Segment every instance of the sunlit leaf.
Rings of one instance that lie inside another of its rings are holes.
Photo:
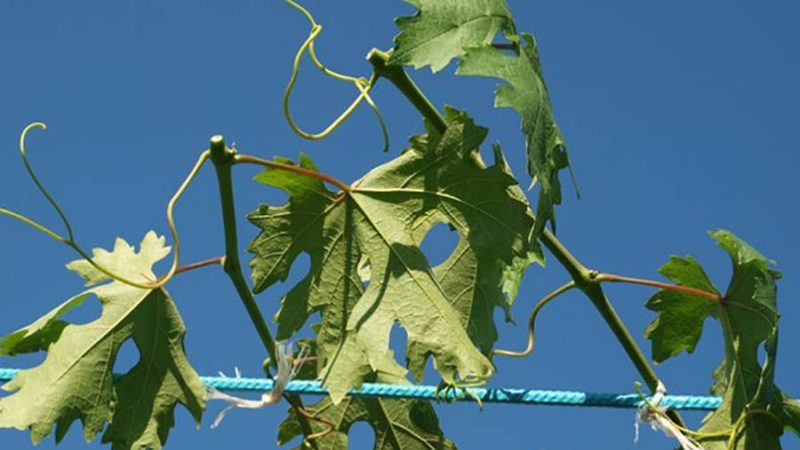
[[[469,49],[460,64],[457,73],[461,75],[471,75],[497,78],[506,82],[498,87],[496,93],[495,106],[499,108],[512,108],[520,114],[528,160],[528,172],[535,180],[539,189],[536,210],[537,223],[532,237],[538,239],[549,221],[555,227],[555,206],[561,204],[562,198],[559,174],[561,170],[569,168],[570,164],[564,139],[554,117],[548,91],[544,81],[536,44],[531,35],[523,33],[519,55],[510,55],[490,46],[486,46]]]
[[[85,439],[89,441],[105,428],[103,441],[112,443],[113,449],[161,449],[174,422],[174,409],[180,403],[187,408],[199,424],[203,410],[205,390],[202,381],[187,361],[183,345],[185,328],[173,301],[164,289],[140,289],[114,281],[90,289],[69,300],[32,324],[0,340],[0,348],[9,354],[41,350],[47,350],[47,357],[41,365],[21,372],[2,388],[14,393],[0,400],[0,428],[30,429],[32,439],[36,444],[49,435],[55,424],[57,442],[63,438],[74,421],[81,420]],[[118,240],[113,251],[94,250],[96,261],[137,282],[154,281],[152,265],[168,254],[169,248],[164,246],[164,240],[151,232],[145,236],[138,254],[126,241]],[[80,306],[93,294],[103,305],[100,319],[83,325],[74,325],[60,320],[67,311]],[[141,355],[137,364],[127,373],[115,378],[112,373],[120,347],[131,338]],[[68,265],[91,285],[106,281],[107,277],[84,260]]]
[[[263,206],[249,217],[263,232],[251,243],[254,289],[259,292],[286,278],[295,259],[305,251],[311,259],[310,273],[284,296],[279,314],[279,339],[287,339],[300,329],[310,314],[320,310],[319,355],[325,366],[320,375],[338,404],[349,388],[358,386],[369,373],[377,372],[384,379],[405,380],[406,369],[397,363],[388,343],[393,325],[398,322],[408,335],[407,365],[418,380],[430,354],[444,381],[491,375],[493,367],[485,355],[497,337],[492,317],[493,307],[507,305],[508,299],[503,291],[510,277],[508,270],[517,258],[527,258],[532,220],[527,203],[510,191],[517,186],[498,148],[495,153],[496,165],[485,168],[475,150],[485,137],[487,130],[476,126],[465,115],[451,110],[448,114],[449,127],[442,136],[430,135],[413,138],[414,145],[394,160],[369,172],[349,193],[332,193],[316,178],[280,170],[268,170],[256,177],[259,182],[286,190],[290,202],[281,206]],[[459,245],[443,264],[431,268],[419,246],[427,232],[438,222],[450,224],[460,235]],[[316,171],[308,157],[302,157],[301,166]],[[369,283],[364,283],[365,259],[369,262]]]
[[[455,450],[456,446],[444,437],[434,410],[429,402],[418,400],[367,398],[347,398],[337,405],[327,398],[316,404],[305,408],[312,415],[333,424],[334,428],[328,433],[316,440],[318,448],[322,450],[334,450],[352,448],[348,442],[348,433],[353,425],[360,422],[367,423],[375,433],[374,450]],[[289,409],[289,416],[279,427],[279,444],[283,445],[303,435],[296,413],[293,409]],[[318,421],[310,421],[314,434],[330,430],[332,425]],[[295,449],[308,448],[298,445]]]
[[[501,0],[417,0],[408,2],[419,9],[416,15],[397,19],[400,33],[395,40],[395,48],[389,63],[410,65],[416,68],[430,65],[433,71],[443,68],[454,58],[461,58],[456,74],[496,78],[505,82],[496,91],[495,107],[512,108],[520,114],[528,162],[528,171],[539,189],[536,210],[537,222],[532,234],[539,259],[542,255],[537,242],[549,222],[555,231],[555,206],[562,203],[561,184],[559,178],[560,171],[571,166],[565,142],[554,116],[548,91],[544,79],[535,40],[529,33],[517,35],[512,17],[505,2]],[[498,33],[509,41],[513,52],[497,48],[493,43]]]
[[[726,356],[721,366],[714,371],[714,382],[711,392],[723,397],[723,404],[705,419],[698,440],[706,450],[751,450],[780,449],[779,439],[785,426],[796,426],[794,404],[774,385],[774,369],[777,356],[778,315],[776,299],[776,273],[768,269],[768,260],[752,247],[728,231],[721,230],[710,234],[729,256],[733,264],[733,275],[728,288],[719,302],[696,295],[673,291],[661,290],[648,301],[647,307],[659,313],[658,318],[647,328],[646,336],[652,341],[654,360],[661,361],[677,354],[683,350],[692,351],[700,338],[705,318],[713,317],[720,323],[725,340]],[[678,284],[717,293],[702,268],[694,259],[673,257],[661,270],[662,274]],[[763,362],[759,359],[759,349],[763,349],[764,357]],[[734,447],[729,447],[730,439],[735,439]]]
[[[454,58],[462,56],[467,48],[490,45],[499,31],[508,36],[515,35],[513,19],[504,0],[405,0],[419,10],[415,16],[401,17],[395,20],[401,31],[395,39],[395,49],[389,62],[391,64],[411,65],[416,68],[428,66],[435,72],[441,70]]]

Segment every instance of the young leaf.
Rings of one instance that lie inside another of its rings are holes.
[[[548,221],[555,228],[555,205],[561,204],[562,198],[559,171],[570,167],[570,163],[563,137],[555,121],[549,96],[542,73],[536,43],[531,35],[523,33],[519,55],[510,55],[490,46],[477,47],[469,49],[459,65],[457,74],[498,78],[509,83],[499,86],[496,92],[495,107],[500,108],[510,107],[520,114],[528,160],[528,172],[539,186],[536,214],[537,219],[533,236],[537,241]]]
[[[414,138],[414,145],[398,158],[371,171],[348,192],[338,194],[328,191],[319,179],[269,168],[255,179],[288,192],[290,201],[279,207],[261,206],[249,219],[263,231],[251,244],[254,289],[258,292],[286,278],[295,258],[304,251],[311,257],[310,273],[284,296],[277,318],[279,325],[278,339],[288,339],[304,324],[311,313],[321,311],[321,323],[318,337],[319,355],[324,364],[321,376],[337,404],[350,388],[358,386],[369,373],[378,372],[381,377],[402,380],[406,374],[389,349],[390,330],[397,321],[408,332],[407,362],[415,377],[420,378],[428,355],[434,356],[435,366],[446,382],[453,382],[456,377],[487,377],[494,369],[481,350],[487,351],[496,338],[491,309],[507,302],[502,288],[514,259],[528,257],[528,237],[533,221],[526,202],[510,192],[515,183],[498,149],[496,166],[485,168],[475,150],[485,137],[486,130],[475,125],[462,113],[448,112],[449,128],[443,135]],[[440,266],[432,269],[418,245],[436,222],[445,222],[457,229],[461,240],[455,252]],[[366,266],[362,259],[368,260],[369,280],[367,288],[362,280]],[[317,170],[305,155],[300,164],[309,170]]]
[[[82,420],[85,440],[90,441],[109,423],[102,440],[111,443],[114,449],[161,449],[174,422],[173,411],[178,403],[184,404],[199,424],[204,406],[205,386],[187,361],[183,345],[185,327],[172,300],[164,289],[139,289],[115,281],[94,287],[71,299],[32,324],[0,340],[0,347],[9,354],[47,349],[47,357],[41,365],[21,372],[3,388],[14,393],[0,400],[0,428],[31,429],[32,440],[37,443],[47,437],[55,424],[57,441],[62,440],[74,420]],[[150,232],[145,236],[138,254],[125,240],[117,240],[114,251],[95,250],[95,260],[119,274],[140,282],[155,281],[151,266],[169,253],[163,239]],[[67,310],[80,306],[91,295],[96,296],[103,306],[100,319],[84,325],[72,325],[60,320]],[[120,346],[131,338],[140,352],[140,361],[127,373],[115,378],[112,372]],[[106,276],[85,261],[77,261],[68,265],[91,285],[107,280]]]
[[[515,36],[514,24],[509,10],[504,0],[405,0],[419,10],[415,16],[400,17],[395,21],[401,31],[395,39],[395,49],[389,61],[390,64],[411,65],[418,68],[430,65],[433,72],[441,70],[454,58],[462,56],[467,48],[490,45],[499,31],[508,36]]]
[[[682,350],[692,351],[700,337],[704,320],[711,315],[720,322],[725,340],[726,356],[722,366],[714,371],[713,392],[723,397],[723,404],[705,419],[698,439],[706,450],[747,450],[780,449],[779,438],[785,426],[792,426],[790,404],[774,383],[774,369],[777,352],[778,315],[776,300],[775,272],[769,270],[767,259],[746,243],[728,231],[721,230],[710,234],[721,248],[729,254],[733,264],[733,277],[725,294],[718,303],[692,294],[659,291],[647,303],[648,308],[659,313],[658,318],[647,328],[646,336],[652,341],[654,360],[661,361],[677,354]],[[681,285],[717,292],[698,263],[690,257],[683,259],[674,257],[661,270],[662,274]],[[763,365],[759,360],[758,349],[763,346],[765,357]],[[728,442],[736,442],[731,448]]]
[[[444,437],[434,410],[429,402],[418,400],[370,398],[347,398],[337,405],[327,398],[312,406],[306,407],[307,413],[336,426],[332,429],[330,424],[319,421],[310,421],[314,433],[320,433],[330,430],[327,434],[315,440],[320,450],[350,449],[348,442],[348,433],[352,425],[359,422],[367,422],[375,432],[374,450],[453,450],[457,448],[452,442]],[[278,443],[283,445],[298,437],[303,435],[296,412],[290,407],[288,418],[280,425]],[[301,445],[294,450],[306,448]]]
[[[647,328],[645,335],[651,340],[653,361],[659,363],[684,351],[692,353],[700,339],[705,319],[714,314],[717,305],[709,299],[689,294],[674,291],[660,290],[647,302],[646,307],[659,313],[658,318]],[[718,293],[698,262],[690,256],[683,258],[673,256],[667,264],[660,268],[659,272],[679,285],[704,290],[709,292]]]

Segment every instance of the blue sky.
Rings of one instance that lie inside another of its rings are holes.
[[[556,114],[568,143],[583,196],[580,201],[566,182],[565,204],[558,210],[559,237],[588,266],[625,275],[656,278],[656,270],[673,254],[693,254],[720,287],[727,284],[730,263],[705,234],[709,229],[729,228],[779,263],[782,324],[778,384],[789,393],[800,396],[800,361],[792,345],[800,339],[800,224],[797,133],[800,106],[798,2],[605,1],[601,2],[508,0],[520,29],[536,34]],[[80,241],[85,247],[111,246],[116,235],[137,243],[150,228],[166,234],[163,212],[166,202],[212,134],[222,133],[242,151],[265,157],[310,154],[322,170],[350,182],[398,153],[422,125],[418,113],[385,82],[373,93],[388,122],[393,148],[382,154],[380,133],[368,109],[361,110],[327,140],[313,144],[295,137],[283,120],[279,103],[293,56],[308,31],[305,19],[279,1],[137,0],[68,2],[7,0],[0,4],[0,61],[0,205],[22,211],[57,228],[56,218],[25,176],[15,148],[20,130],[31,121],[45,121],[51,129],[30,136],[31,161],[72,219]],[[547,308],[539,319],[536,354],[526,360],[502,360],[492,385],[625,392],[640,378],[588,300],[573,292]],[[522,449],[671,448],[669,440],[648,431],[633,445],[633,411],[489,405],[481,412],[471,404],[437,406],[445,432],[465,449],[502,448]],[[179,277],[169,287],[188,325],[187,352],[202,375],[241,367],[245,375],[257,376],[264,354],[228,281],[219,270],[209,269]],[[80,280],[62,267],[75,255],[20,224],[2,218],[0,240],[3,289],[0,333],[11,332],[82,289]],[[325,28],[316,50],[335,70],[368,76],[366,54],[371,47],[389,48],[396,31],[391,18],[413,11],[401,1],[306,1]],[[516,173],[527,184],[518,118],[512,111],[492,109],[493,80],[454,78],[452,65],[434,77],[426,69],[412,74],[437,106],[449,104],[466,109],[502,143]],[[195,429],[188,413],[179,410],[168,448],[272,448],[285,406],[254,412],[234,412],[218,430]],[[222,254],[221,222],[213,170],[205,169],[177,211],[187,262]],[[706,393],[722,351],[719,327],[709,321],[696,354],[671,360],[655,368],[672,393]],[[297,118],[306,128],[319,129],[352,99],[353,88],[324,79],[305,65],[292,103]],[[530,268],[513,312],[520,325],[501,327],[500,347],[518,347],[524,342],[526,316],[537,299],[568,279],[554,259],[546,269]],[[628,286],[609,286],[611,300],[648,354],[649,346],[641,334],[654,315],[642,307],[652,290]],[[241,241],[248,242],[257,231],[242,218],[260,202],[281,202],[285,196],[250,182],[254,169],[236,169]],[[289,280],[258,297],[267,317],[273,315],[281,294],[304,273],[300,263]],[[424,248],[434,258],[444,258],[456,238],[437,229]],[[21,432],[0,430],[0,448],[30,448],[29,437]],[[368,427],[357,426],[351,449],[371,448]],[[60,448],[86,448],[76,424]],[[35,358],[0,359],[0,367],[32,365]],[[100,310],[95,304],[72,318],[90,321]],[[800,448],[798,438],[786,437],[784,449]]]

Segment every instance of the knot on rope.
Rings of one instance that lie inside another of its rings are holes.
[[[647,424],[655,431],[660,430],[667,436],[676,439],[681,446],[681,450],[703,450],[703,447],[695,440],[685,435],[681,429],[673,423],[666,413],[669,407],[660,407],[659,405],[666,395],[667,391],[663,383],[659,381],[655,393],[650,401],[642,394],[638,382],[636,388],[637,392],[642,396],[643,404],[638,408],[635,419],[635,436],[634,443],[638,442],[639,436],[639,424]]]
[[[274,383],[271,391],[263,393],[259,400],[246,399],[223,393],[213,387],[207,387],[206,400],[222,400],[229,404],[217,416],[211,426],[212,429],[217,428],[228,412],[235,408],[252,409],[260,409],[280,402],[288,384],[296,376],[299,365],[295,363],[291,342],[276,343],[276,357],[278,369],[277,375],[273,379]],[[302,361],[308,349],[304,347],[299,352],[297,360]],[[235,367],[235,375],[237,379],[242,378],[239,369]],[[220,373],[223,378],[227,378],[224,374]]]

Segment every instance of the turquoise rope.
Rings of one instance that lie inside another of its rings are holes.
[[[467,390],[485,403],[506,403],[515,404],[623,408],[638,408],[644,404],[638,394],[590,393],[586,392],[501,388],[471,388]],[[357,390],[352,391],[350,395],[357,397],[410,398],[436,400],[436,387],[420,385],[401,385],[370,383],[365,383]],[[227,391],[250,392],[263,392],[272,390],[273,381],[268,379],[213,377],[201,377],[207,387]],[[712,411],[719,407],[721,401],[720,397],[702,396],[668,395],[658,405],[678,410]],[[285,393],[323,396],[327,394],[327,389],[323,388],[318,381],[296,381],[289,382]],[[457,390],[441,396],[449,400],[466,401],[476,401],[471,395],[463,395],[464,391]],[[0,381],[10,381],[20,371],[13,369],[0,369]]]

